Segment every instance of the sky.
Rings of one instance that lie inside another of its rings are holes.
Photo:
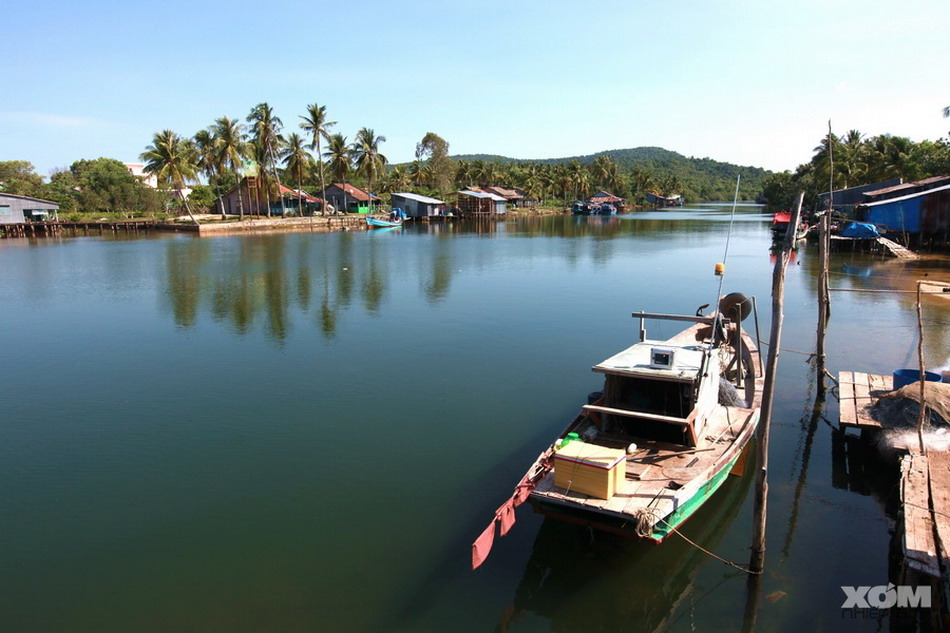
[[[781,171],[806,163],[830,125],[839,136],[854,128],[867,135],[893,134],[917,141],[947,137],[950,123],[941,113],[950,103],[950,1],[914,0],[898,3],[875,0],[705,0],[693,3],[673,0],[491,0],[295,2],[204,1],[143,3],[91,0],[81,2],[6,0],[0,51],[0,160],[29,160],[43,176],[79,160],[106,157],[135,163],[156,132],[169,129],[188,137],[223,116],[243,119],[257,103],[269,102],[289,133],[296,130],[308,104],[325,105],[333,130],[351,139],[364,126],[387,138],[380,151],[392,162],[412,161],[416,144],[429,131],[449,141],[451,154],[494,154],[527,159],[554,158],[653,145],[686,155]]]

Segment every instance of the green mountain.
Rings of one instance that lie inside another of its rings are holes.
[[[498,155],[474,154],[451,156],[456,160],[493,162],[516,165],[528,163],[541,164],[552,164],[567,163],[576,160],[583,164],[592,164],[597,157],[608,155],[626,173],[643,172],[649,174],[655,183],[665,178],[675,177],[682,186],[682,193],[690,200],[731,200],[734,194],[736,177],[740,175],[740,198],[750,200],[758,198],[762,192],[766,178],[771,172],[761,168],[749,166],[740,166],[707,158],[686,157],[681,154],[658,147],[641,147],[603,151],[583,156],[543,159],[515,159]]]

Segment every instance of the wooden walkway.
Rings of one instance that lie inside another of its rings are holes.
[[[839,425],[862,429],[881,429],[881,424],[870,415],[870,408],[879,398],[881,394],[893,390],[893,377],[857,372],[841,371],[838,376],[840,396],[840,410]]]
[[[66,231],[85,234],[92,232],[99,234],[109,231],[114,232],[134,232],[154,230],[160,226],[157,222],[150,220],[130,220],[126,221],[92,222],[61,222],[57,221],[43,222],[32,222],[0,224],[0,237],[6,238],[50,236],[59,235]]]
[[[890,254],[900,259],[917,259],[918,255],[905,247],[893,241],[883,237],[878,237],[877,242],[883,246]]]
[[[846,245],[850,246],[850,250],[874,251],[876,244],[887,254],[899,259],[917,259],[918,255],[905,247],[889,239],[883,237],[871,238],[853,238],[843,237],[839,235],[832,235],[831,240],[832,248],[839,250]]]
[[[901,500],[903,508],[903,533],[902,546],[905,559],[910,569],[934,578],[941,577],[941,569],[947,569],[950,562],[950,494],[950,453],[934,452],[929,454],[911,453],[903,458],[901,464]]]

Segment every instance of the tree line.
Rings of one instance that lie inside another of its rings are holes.
[[[380,149],[387,138],[364,126],[350,139],[334,130],[325,105],[311,104],[288,127],[267,102],[255,105],[244,119],[222,116],[189,138],[167,129],[156,133],[141,155],[147,173],[155,176],[159,189],[148,188],[120,162],[109,158],[76,161],[67,169],[57,170],[46,183],[28,161],[0,161],[0,184],[4,191],[58,201],[63,212],[110,213],[148,215],[179,207],[190,214],[193,208],[225,214],[220,198],[248,176],[256,178],[255,192],[269,212],[274,202],[285,203],[280,186],[316,194],[326,190],[328,181],[352,184],[377,194],[407,191],[443,198],[457,190],[475,186],[497,186],[522,189],[528,197],[552,205],[566,204],[604,189],[636,205],[650,192],[666,195],[680,194],[690,201],[727,200],[733,197],[736,175],[741,175],[739,198],[745,200],[763,199],[776,208],[787,206],[798,191],[804,190],[810,204],[829,186],[833,164],[835,189],[897,177],[911,180],[950,173],[950,147],[946,139],[916,143],[906,138],[887,135],[868,137],[854,129],[841,137],[827,136],[815,149],[813,158],[793,171],[774,173],[759,168],[742,167],[705,158],[691,158],[656,147],[617,150],[561,159],[522,160],[490,155],[450,156],[448,141],[431,131],[416,144],[414,161],[392,165]],[[238,196],[238,214],[244,216],[244,196]]]
[[[944,138],[933,141],[914,142],[908,138],[886,134],[870,136],[853,129],[841,136],[830,134],[820,140],[809,162],[799,165],[794,172],[788,170],[771,174],[766,178],[763,188],[763,198],[771,208],[788,208],[798,192],[805,192],[805,206],[814,209],[820,193],[900,178],[906,183],[931,177],[950,174],[950,142]]]

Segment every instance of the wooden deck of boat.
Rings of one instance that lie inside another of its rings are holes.
[[[892,390],[893,380],[891,376],[886,376],[857,372],[841,371],[838,376],[840,396],[840,412],[839,425],[862,429],[881,429],[881,424],[871,416],[870,409],[877,401],[881,394]]]
[[[555,487],[553,471],[546,474],[532,493],[536,498],[577,504],[591,510],[635,523],[641,510],[651,510],[656,518],[665,517],[677,509],[684,500],[688,499],[715,474],[738,437],[757,423],[758,410],[733,407],[720,407],[718,413],[709,419],[699,446],[692,448],[674,444],[638,439],[636,452],[627,459],[624,485],[609,500],[601,499]],[[632,440],[602,432],[595,440],[596,445],[623,448]]]
[[[901,462],[901,500],[903,508],[903,539],[902,544],[905,561],[910,569],[934,578],[940,578],[941,568],[946,569],[950,559],[950,483],[950,454],[934,452],[926,455],[915,452],[905,456]]]

